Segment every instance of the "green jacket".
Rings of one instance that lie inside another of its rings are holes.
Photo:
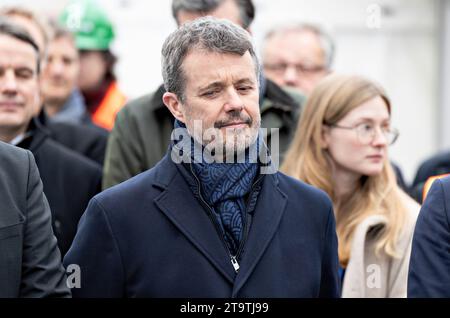
[[[103,190],[124,181],[152,167],[161,160],[167,151],[174,122],[174,118],[162,101],[162,96],[165,91],[162,85],[154,94],[148,94],[132,101],[123,107],[117,116],[114,127],[109,137],[104,165]],[[288,93],[269,80],[266,80],[266,86],[261,105],[261,128],[279,128],[279,149],[281,160],[294,134],[304,97],[298,93],[290,92]],[[268,129],[267,143],[270,148],[272,135]]]

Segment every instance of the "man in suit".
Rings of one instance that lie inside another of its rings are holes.
[[[81,220],[73,245],[64,259],[64,265],[78,264],[81,272],[81,288],[73,290],[74,297],[339,297],[337,245],[334,216],[330,199],[321,191],[277,172],[272,168],[260,128],[261,117],[259,106],[259,64],[249,35],[245,30],[230,22],[207,17],[185,24],[169,36],[162,49],[162,58],[164,85],[167,91],[163,96],[164,103],[176,119],[171,150],[154,168],[103,192],[92,199]]]
[[[107,188],[124,181],[154,166],[166,154],[170,141],[170,135],[173,129],[174,118],[161,99],[165,91],[162,84],[154,93],[145,95],[129,103],[118,113],[114,127],[108,140],[104,166],[103,189]],[[279,146],[280,162],[296,129],[297,121],[304,98],[302,94],[284,91],[278,85],[261,75],[260,82],[260,97],[261,127],[277,129],[278,134],[273,138],[278,138]],[[172,13],[178,26],[203,16],[210,16],[227,19],[249,31],[255,15],[255,9],[252,0],[172,0]],[[267,129],[267,144],[271,146],[272,130]],[[271,155],[278,156],[278,151]]]
[[[42,190],[42,184],[39,177],[39,173],[31,153],[16,147],[0,142],[0,279],[0,298],[11,297],[70,297],[70,291],[66,285],[66,275],[61,263],[61,256],[52,230],[50,209]]]
[[[445,177],[434,181],[422,207],[416,225],[413,239],[408,281],[408,297],[450,297],[450,187],[450,177]]]
[[[54,231],[58,241],[58,245],[63,255],[69,248],[76,231],[77,224],[90,199],[101,190],[101,167],[94,162],[63,146],[49,138],[49,134],[37,119],[33,117],[36,104],[39,103],[39,49],[31,37],[24,29],[3,19],[0,23],[0,140],[31,151],[34,156],[41,175],[45,193],[52,211]]]

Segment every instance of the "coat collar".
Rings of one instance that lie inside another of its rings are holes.
[[[154,186],[163,190],[161,194],[153,201],[166,216],[233,286],[233,296],[237,295],[239,291],[245,284],[270,243],[278,227],[286,206],[287,197],[279,188],[277,174],[265,176],[255,209],[251,229],[244,247],[244,252],[240,261],[240,272],[236,274],[231,263],[230,257],[212,222],[207,213],[195,197],[191,195],[191,190],[171,159],[169,152],[155,168]]]
[[[51,134],[48,131],[41,123],[36,117],[33,117],[30,122],[28,127],[26,136],[21,142],[16,145],[19,147],[29,150],[33,153],[37,152]]]

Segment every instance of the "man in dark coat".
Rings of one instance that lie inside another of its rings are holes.
[[[66,285],[66,275],[61,263],[61,256],[57,247],[57,243],[52,231],[50,210],[42,189],[42,184],[39,178],[39,173],[31,153],[27,151],[0,142],[0,279],[0,298],[19,297],[70,297],[70,292]]]
[[[101,168],[98,164],[59,144],[50,138],[50,134],[44,129],[36,119],[32,119],[27,131],[30,134],[17,144],[18,147],[30,150],[33,154],[40,172],[41,177],[44,187],[44,191],[49,202],[53,218],[53,228],[58,241],[58,245],[63,255],[67,252],[76,233],[77,225],[82,214],[93,196],[101,191]]]
[[[162,96],[166,92],[162,84],[154,93],[148,94],[129,103],[118,113],[115,124],[108,140],[105,159],[103,179],[103,189],[107,188],[126,180],[154,166],[165,154],[170,142],[170,135],[173,129],[174,118],[162,101]],[[279,149],[280,161],[287,149],[295,131],[304,96],[296,92],[283,90],[278,85],[261,75],[260,84],[260,99],[261,127],[277,129],[276,137],[279,141]],[[249,31],[255,12],[252,0],[172,0],[172,13],[178,25],[199,17],[207,15],[227,19]],[[273,130],[267,129],[267,143],[270,147]],[[279,154],[274,152],[273,157]]]
[[[415,230],[413,239],[408,281],[408,297],[441,297],[450,298],[450,192],[450,177],[435,180],[420,211]]]
[[[51,140],[37,120],[32,118],[36,105],[39,101],[39,86],[38,79],[39,69],[38,50],[30,36],[22,28],[6,22],[2,22],[0,45],[0,74],[2,81],[0,88],[0,140],[32,151],[35,156],[44,186],[44,191],[49,201],[52,211],[54,231],[58,240],[58,244],[63,254],[67,251],[75,234],[78,221],[91,198],[100,191],[101,181],[101,167],[94,162]]]
[[[339,297],[338,262],[334,215],[330,199],[321,191],[277,172],[270,160],[261,134],[258,83],[259,71],[257,58],[248,33],[231,22],[207,17],[185,24],[168,37],[163,47],[163,75],[166,91],[162,100],[176,119],[175,137],[169,152],[155,167],[94,197],[82,218],[72,246],[64,259],[65,266],[80,265],[81,277],[80,287],[72,291],[76,297]]]

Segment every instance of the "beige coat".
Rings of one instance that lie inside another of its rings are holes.
[[[398,253],[401,253],[399,258],[392,258],[385,254],[381,253],[379,258],[375,256],[374,241],[374,229],[384,226],[387,220],[384,216],[378,215],[374,215],[367,218],[357,227],[352,244],[350,260],[345,273],[342,291],[342,297],[359,298],[391,298],[406,297],[407,293],[407,282],[409,262],[413,232],[420,207],[417,203],[405,194],[403,194],[403,198],[407,207],[408,214],[405,222],[404,229],[397,246]]]

